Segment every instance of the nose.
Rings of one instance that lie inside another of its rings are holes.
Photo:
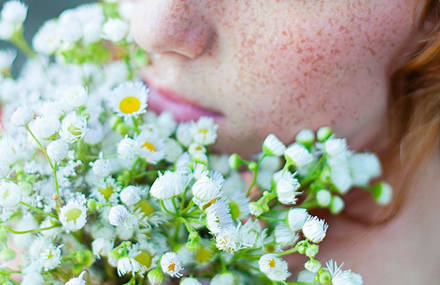
[[[131,22],[131,31],[136,42],[144,49],[148,52],[154,54],[175,53],[193,59],[201,55],[204,51],[213,37],[214,33],[213,27],[206,18],[200,5],[200,0],[138,0],[133,18]]]

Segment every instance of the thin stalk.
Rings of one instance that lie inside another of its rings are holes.
[[[20,204],[21,204],[32,210],[45,216],[49,216],[53,218],[58,220],[58,217],[56,215],[49,213],[46,212],[36,207],[30,205],[26,203],[21,201]]]
[[[27,124],[25,127],[26,129],[37,143],[44,155],[48,161],[51,168],[53,172],[55,182],[55,186],[56,190],[58,196],[60,196],[59,187],[56,170],[56,164],[54,165],[51,160],[47,153],[46,149],[44,147],[33,133]]]
[[[247,190],[246,195],[246,197],[249,197],[251,189],[253,188],[256,183],[257,178],[259,170],[260,165],[262,161],[265,157],[265,154],[263,154],[259,159],[257,162],[257,168],[255,169],[253,179],[250,185]]]
[[[23,231],[18,231],[14,230],[9,227],[5,226],[5,229],[14,234],[21,234],[34,233],[41,232],[46,230],[50,230],[54,228],[62,226],[59,224],[48,227],[42,228],[29,230]]]

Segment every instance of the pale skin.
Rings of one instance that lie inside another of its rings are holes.
[[[162,85],[205,107],[221,113],[226,117],[219,123],[219,138],[213,150],[229,153],[236,152],[246,157],[258,152],[263,139],[270,133],[274,133],[286,143],[291,142],[297,132],[304,128],[316,129],[323,125],[330,125],[338,136],[347,137],[351,149],[377,151],[386,137],[385,121],[388,105],[390,76],[407,58],[420,36],[416,27],[424,1],[414,0],[277,0],[211,0],[137,0],[131,30],[136,42],[150,54],[153,63],[142,69],[143,76],[153,77]],[[413,190],[400,214],[384,227],[366,227],[353,223],[329,220],[331,230],[322,251],[320,259],[334,258],[364,276],[365,284],[426,284],[440,278],[440,252],[434,244],[440,234],[436,226],[439,215],[434,210],[440,200],[438,175],[440,162],[437,155],[432,155],[416,179]],[[299,265],[291,260],[293,271],[298,271]],[[364,206],[366,212],[371,211],[370,207]]]

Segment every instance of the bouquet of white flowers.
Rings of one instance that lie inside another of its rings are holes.
[[[133,43],[128,28],[131,4],[111,1],[83,6],[63,12],[58,18],[46,22],[33,39],[33,50],[23,39],[22,28],[28,8],[19,1],[9,1],[3,8],[0,21],[0,37],[11,41],[30,56],[17,79],[11,78],[10,69],[16,53],[9,51],[0,51],[0,93],[2,116],[0,148],[0,258],[4,261],[14,259],[18,249],[21,260],[19,268],[0,266],[0,284],[39,284],[163,284],[171,280],[186,284],[362,284],[362,277],[330,260],[324,265],[316,258],[328,227],[325,221],[308,213],[312,208],[328,208],[332,214],[339,214],[345,206],[341,195],[347,193],[352,186],[365,188],[379,204],[387,204],[391,198],[391,187],[384,181],[369,185],[370,180],[381,176],[381,167],[378,159],[373,153],[356,153],[348,149],[345,139],[336,137],[329,127],[322,127],[316,133],[305,129],[296,135],[295,142],[286,146],[274,135],[268,135],[255,161],[248,161],[235,154],[229,156],[210,153],[208,148],[217,138],[217,127],[211,118],[202,117],[197,121],[178,124],[168,112],[157,115],[148,110],[148,88],[136,78],[136,70],[148,62],[147,54]],[[294,253],[305,256],[307,261],[297,278],[293,278],[283,257]],[[250,185],[246,185],[238,172],[246,168],[254,174]]]

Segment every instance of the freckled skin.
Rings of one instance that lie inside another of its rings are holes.
[[[316,129],[321,126],[331,124],[337,135],[347,137],[355,150],[367,147],[379,134],[383,134],[384,118],[386,111],[390,75],[415,44],[415,22],[417,15],[412,15],[418,0],[281,0],[276,1],[260,0],[190,0],[186,1],[170,0],[138,0],[137,12],[132,21],[132,30],[135,40],[151,54],[153,64],[144,68],[143,73],[148,77],[154,77],[160,84],[206,107],[219,111],[225,115],[225,120],[221,122],[216,150],[229,153],[236,152],[248,156],[257,152],[265,136],[273,132],[287,143],[292,140],[299,130],[305,128]]]

